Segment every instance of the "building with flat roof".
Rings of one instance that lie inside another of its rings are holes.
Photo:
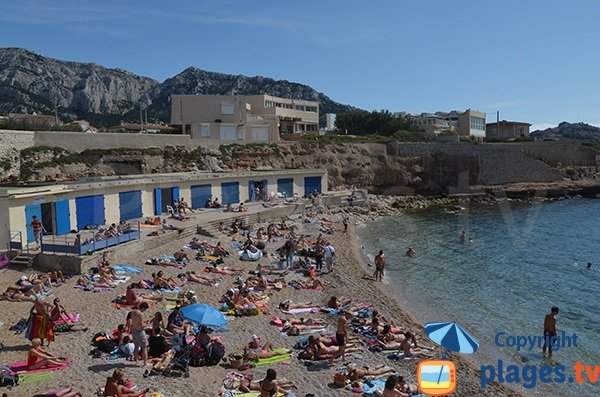
[[[412,121],[413,125],[415,129],[429,134],[438,135],[446,131],[453,131],[460,136],[472,136],[479,140],[484,140],[486,129],[486,114],[468,108],[465,112],[460,112],[455,110],[448,112],[443,112],[439,111],[434,113],[411,114],[404,112],[397,112],[393,114],[398,117],[409,117]]]
[[[51,236],[67,236],[73,231],[80,231],[122,221],[139,220],[145,217],[153,217],[168,213],[175,200],[184,199],[191,208],[204,208],[207,201],[216,198],[224,205],[257,200],[257,193],[263,196],[278,193],[284,197],[305,196],[315,191],[327,192],[327,171],[320,169],[281,170],[214,173],[185,173],[123,176],[119,177],[101,177],[69,183],[32,186],[0,187],[0,241],[0,246],[22,249],[24,245],[34,242],[33,230],[29,226],[35,214]]]
[[[171,124],[181,126],[183,134],[190,134],[193,139],[208,139],[228,141],[278,142],[281,134],[291,134],[307,132],[317,132],[319,123],[319,109],[318,102],[293,99],[288,99],[263,94],[259,95],[172,95],[171,100]]]
[[[525,137],[529,137],[531,123],[501,120],[500,122],[488,123],[486,125],[486,140],[507,140]]]

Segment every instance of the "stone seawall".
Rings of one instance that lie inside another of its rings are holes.
[[[551,182],[561,180],[563,175],[557,170],[540,161],[527,156],[521,151],[497,145],[475,144],[406,143],[398,143],[394,142],[388,144],[388,155],[396,157],[422,157],[426,169],[429,169],[433,181],[442,185],[457,186],[461,184],[461,178],[466,178],[470,185],[496,185],[521,182]]]
[[[0,130],[0,175],[19,175],[20,153],[21,150],[34,146],[34,132],[24,131]]]

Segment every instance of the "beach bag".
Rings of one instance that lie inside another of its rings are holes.
[[[218,365],[221,360],[225,354],[225,350],[224,345],[218,342],[213,342],[209,345],[205,361],[205,365],[209,366],[213,366]]]
[[[333,377],[333,382],[336,387],[340,388],[344,388],[346,385],[347,380],[347,376],[346,375],[342,373],[336,372]]]
[[[1,365],[0,368],[0,387],[13,387],[17,385],[19,380],[18,375],[13,374],[12,370],[9,366],[5,365]]]

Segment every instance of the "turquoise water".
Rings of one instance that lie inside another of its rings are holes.
[[[498,359],[521,365],[542,363],[541,350],[536,347],[530,352],[517,353],[514,348],[498,348],[494,341],[496,334],[502,332],[513,335],[542,335],[544,317],[552,305],[561,308],[557,321],[558,332],[577,333],[578,339],[577,347],[566,348],[554,354],[554,360],[567,367],[567,377],[573,374],[572,365],[578,360],[591,365],[600,364],[600,262],[598,254],[600,238],[600,201],[582,199],[530,204],[508,201],[490,206],[469,206],[457,211],[430,209],[381,219],[358,229],[358,235],[367,255],[372,258],[379,249],[383,249],[386,256],[386,283],[397,299],[403,304],[422,322],[456,321],[478,339],[482,348],[472,356],[481,364],[497,364]],[[583,385],[551,385],[525,390],[526,394],[552,396],[600,396],[600,377],[597,386]],[[459,235],[464,229],[472,243],[459,244]],[[404,256],[409,246],[418,252],[416,259]],[[596,265],[590,270],[583,269],[588,261]]]

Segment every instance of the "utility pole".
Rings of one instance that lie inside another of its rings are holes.
[[[58,122],[57,105],[57,96],[55,93],[55,105],[54,109],[55,117],[55,126],[58,127]]]
[[[143,114],[142,107],[142,103],[140,100],[140,134],[143,133]]]
[[[497,110],[497,124],[496,135],[496,139],[499,140],[499,133],[500,125],[499,110]]]

